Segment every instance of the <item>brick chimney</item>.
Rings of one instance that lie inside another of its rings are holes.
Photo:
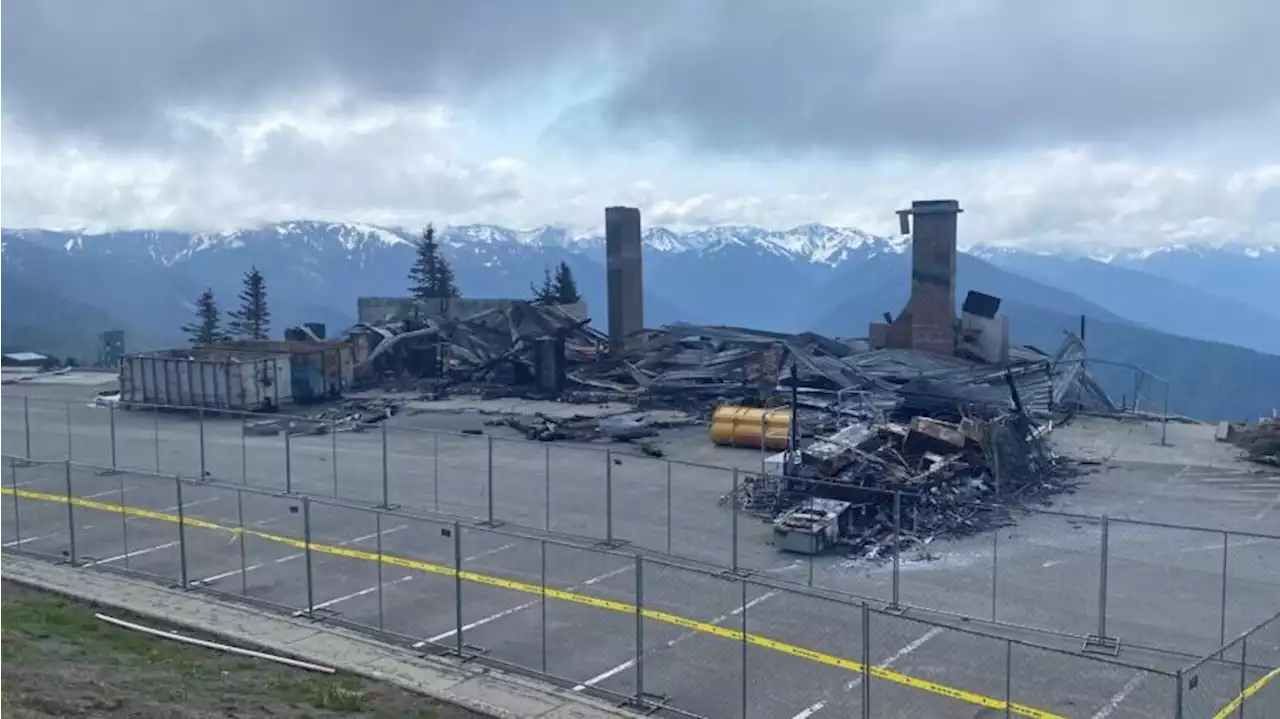
[[[961,211],[956,200],[913,201],[911,209],[898,211],[902,232],[912,235],[912,275],[911,296],[904,310],[890,325],[878,324],[871,327],[870,334],[872,345],[915,349],[950,356],[955,354],[956,339],[955,330],[956,319],[955,292],[957,245],[957,216]]]

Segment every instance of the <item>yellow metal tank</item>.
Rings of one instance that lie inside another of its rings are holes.
[[[753,448],[761,448],[762,440],[764,449],[782,450],[787,448],[790,425],[790,410],[786,408],[765,409],[726,405],[715,408],[710,426],[710,440],[717,445]]]

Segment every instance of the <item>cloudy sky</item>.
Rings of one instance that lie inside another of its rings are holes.
[[[736,223],[783,227],[814,221],[886,232],[896,225],[892,211],[914,198],[955,197],[964,205],[966,241],[1057,244],[1148,245],[1200,240],[1280,244],[1280,43],[1280,3],[1273,0],[643,0],[202,0],[4,0],[2,20],[2,210],[4,226],[217,228],[298,217],[397,224],[489,222],[519,227],[561,223],[584,229],[600,225],[605,204],[637,204],[649,223],[689,226]]]

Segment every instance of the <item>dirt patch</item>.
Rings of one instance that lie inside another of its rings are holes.
[[[114,610],[104,610],[7,581],[2,584],[2,657],[3,690],[1,714],[9,718],[82,717],[180,719],[223,717],[334,717],[474,719],[484,716],[382,683],[344,674],[326,676],[255,659],[195,647],[115,627],[93,617],[95,611],[142,624],[216,641],[217,637],[209,637]]]

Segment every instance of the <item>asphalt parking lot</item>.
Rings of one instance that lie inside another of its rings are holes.
[[[570,543],[546,543],[546,582],[542,582],[543,543],[465,523],[460,539],[464,571],[506,582],[462,581],[463,642],[505,662],[543,671],[543,626],[547,627],[545,672],[591,689],[634,695],[642,671],[644,693],[665,696],[684,711],[707,716],[741,716],[745,680],[747,713],[754,716],[846,715],[862,706],[861,675],[834,658],[860,663],[863,633],[860,609],[774,588],[771,578],[807,582],[810,565],[773,552],[765,525],[744,518],[739,523],[738,564],[756,570],[757,584],[667,565],[659,558],[644,562],[642,596],[637,600],[633,548],[672,552],[726,567],[732,560],[732,512],[716,504],[733,483],[729,471],[673,464],[669,495],[665,464],[621,452],[614,456],[567,446],[493,441],[493,485],[488,481],[489,436],[437,435],[400,429],[387,432],[387,492],[391,502],[476,520],[493,513],[501,521],[547,530]],[[891,664],[870,683],[873,716],[982,716],[982,697],[1004,701],[1006,658],[1014,668],[1009,692],[1018,705],[1067,716],[1170,716],[1173,699],[1172,678],[1018,645],[1006,657],[1006,643],[874,612],[869,640],[871,665]],[[994,607],[1000,620],[1088,632],[1096,621],[1099,527],[1036,514],[999,533],[938,547],[936,559],[903,562],[899,591],[902,603],[985,616],[992,612],[992,580],[999,589]],[[374,560],[312,549],[312,606],[350,620],[446,645],[457,640],[452,538],[441,535],[448,523],[382,516],[314,502],[310,508],[314,545],[375,553]],[[1108,634],[1165,646],[1216,647],[1219,635],[1221,538],[1112,525]],[[185,515],[219,527],[186,526],[188,580],[293,607],[307,607],[305,551],[278,539],[304,537],[300,500],[195,485],[184,493]],[[203,426],[204,472],[212,479],[322,495],[337,495],[377,503],[383,497],[381,432],[292,438],[286,454],[281,437],[243,437],[238,422],[208,419]],[[173,515],[177,492],[146,476],[83,471],[73,475],[73,496],[113,507],[75,506],[80,556],[176,579],[181,574],[174,522],[129,514],[133,508]],[[199,477],[201,423],[183,417],[116,412],[115,466]],[[110,466],[112,442],[105,410],[75,403],[68,435],[65,406],[30,402],[32,457]],[[1228,636],[1273,612],[1280,590],[1274,545],[1228,538]],[[67,525],[67,506],[50,500],[17,497],[24,538],[13,536],[6,505],[5,542],[46,555],[69,551],[69,537],[38,528]],[[888,601],[892,590],[888,565],[825,557],[812,567],[814,584]],[[1205,474],[1132,464],[1108,469],[1136,494],[1143,483],[1177,489]],[[1199,683],[1192,698],[1208,717],[1240,691],[1227,672]],[[6,455],[26,446],[23,409],[6,391],[3,426]],[[27,467],[22,491],[65,495],[61,469]],[[579,597],[642,607],[644,660],[636,667],[634,613],[582,602]],[[605,554],[568,545],[610,534],[621,542],[621,554]],[[1120,660],[1170,670],[1176,660],[1127,650]],[[744,614],[750,642],[715,632],[714,627],[741,632]],[[1079,644],[1035,635],[1035,641],[1071,649]],[[379,541],[384,555],[407,559],[408,565],[375,560]],[[541,585],[570,596],[541,602]],[[613,518],[602,509],[611,493]],[[1070,501],[1093,501],[1084,490]],[[1266,505],[1250,501],[1252,517]]]

